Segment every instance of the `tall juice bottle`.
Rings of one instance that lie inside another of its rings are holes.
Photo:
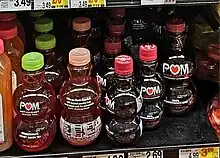
[[[22,58],[22,70],[23,68],[22,77],[22,83],[16,89],[13,95],[14,106],[14,110],[16,115],[13,121],[13,131],[14,139],[18,146],[22,149],[29,152],[37,152],[46,149],[52,142],[55,136],[56,132],[56,119],[54,113],[54,107],[56,103],[56,98],[55,93],[51,85],[45,80],[44,59],[43,54],[36,52],[26,53]]]
[[[60,128],[63,136],[67,141],[69,143],[74,146],[84,146],[92,143],[99,135],[101,131],[102,124],[100,115],[100,111],[98,107],[101,99],[101,91],[96,79],[91,77],[91,72],[92,66],[91,62],[90,53],[88,49],[84,48],[76,48],[71,50],[69,54],[69,63],[68,68],[70,76],[69,80],[64,83],[60,91],[60,101],[64,108],[61,116],[60,123]]]
[[[3,39],[4,43],[5,52],[6,52],[10,59],[12,64],[12,91],[13,93],[17,86],[17,85],[21,83],[21,70],[20,63],[22,55],[24,52],[24,45],[20,38],[18,36],[18,32],[17,27],[15,23],[11,23],[7,22],[9,23],[1,23],[0,26],[0,38]]]
[[[35,44],[38,51],[44,55],[45,65],[45,75],[46,79],[53,87],[57,96],[57,99],[59,98],[59,92],[62,85],[64,81],[67,77],[67,73],[66,70],[61,62],[57,62],[58,58],[57,58],[56,39],[54,35],[50,34],[44,34],[37,36],[37,38],[35,40]],[[62,106],[60,105],[58,100],[57,100],[56,113],[57,118],[59,118],[62,110]]]
[[[4,47],[3,42],[4,41],[0,40],[0,65],[1,63],[0,72],[0,81],[1,79],[0,86],[0,151],[3,151],[11,147],[13,142],[12,129],[12,94],[10,93],[11,91],[11,71],[12,69],[10,60],[4,51]]]
[[[22,25],[17,19],[17,14],[15,13],[1,13],[0,16],[0,22],[13,22],[17,25],[18,31],[18,35],[24,44],[25,47],[26,45],[26,40],[25,33],[24,29]]]

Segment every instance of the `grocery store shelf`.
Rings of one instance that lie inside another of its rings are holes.
[[[60,132],[53,143],[50,148],[43,152],[35,154],[31,154],[24,152],[19,149],[15,145],[10,149],[4,152],[0,153],[0,157],[9,156],[35,157],[76,157],[76,158],[88,155],[111,154],[124,153],[126,158],[128,153],[133,152],[163,150],[163,154],[164,158],[174,158],[178,157],[179,149],[191,148],[212,147],[218,147],[219,143],[218,139],[215,134],[210,125],[203,105],[199,100],[193,111],[186,116],[182,117],[171,117],[165,116],[162,122],[160,127],[154,130],[145,132],[139,142],[134,146],[124,147],[122,148],[118,147],[114,147],[108,140],[104,132],[101,135],[93,144],[85,147],[73,147],[66,142],[60,135]],[[104,155],[106,156],[103,158],[107,158],[108,156]],[[200,100],[200,98],[197,99]]]

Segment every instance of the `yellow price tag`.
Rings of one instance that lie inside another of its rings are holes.
[[[197,150],[199,150],[199,158],[219,158],[219,148],[217,147],[209,147],[205,148],[201,148]]]
[[[52,7],[55,7],[64,8],[68,7],[68,0],[51,0],[52,2]]]
[[[88,0],[88,7],[105,7],[105,3],[106,5],[105,1],[106,0]]]

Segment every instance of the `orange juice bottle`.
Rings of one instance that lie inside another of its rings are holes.
[[[20,64],[22,55],[24,52],[24,47],[23,43],[19,37],[18,36],[18,32],[17,25],[14,23],[9,22],[5,23],[0,23],[0,39],[3,39],[4,43],[4,47],[5,51],[10,59],[12,64],[12,92],[14,91],[19,83],[21,83],[21,66]]]
[[[10,60],[6,54],[4,52],[4,47],[3,42],[0,38],[0,81],[1,79],[0,86],[0,151],[3,151],[11,147],[13,142],[12,129],[12,93],[10,93],[12,90],[11,80],[11,76],[12,68]]]

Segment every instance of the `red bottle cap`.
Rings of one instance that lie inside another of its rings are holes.
[[[169,20],[168,21],[166,25],[167,27],[167,31],[174,33],[180,33],[185,31],[185,26],[186,28],[185,23],[185,21],[183,19],[179,18],[172,18]]]
[[[106,39],[104,43],[105,47],[105,52],[109,54],[116,54],[121,52],[121,46],[122,44],[120,39],[118,38],[112,37],[111,39],[110,37]]]
[[[143,44],[140,46],[139,53],[139,57],[142,61],[146,61],[148,62],[153,61],[157,59],[157,46],[153,44]]]
[[[112,36],[120,36],[124,34],[125,26],[123,22],[121,21],[116,20],[112,20],[109,25],[109,34]]]
[[[18,33],[17,29],[17,25],[15,23],[11,22],[3,22],[1,23],[0,24],[0,38],[3,39],[10,39],[16,37]]]
[[[3,54],[4,52],[4,43],[2,39],[0,39],[0,54]]]
[[[112,8],[111,11],[111,17],[114,18],[121,18],[125,17],[125,8]]]
[[[116,73],[123,76],[125,75],[129,75],[129,74],[133,73],[133,60],[130,56],[126,55],[119,55],[121,56],[117,56],[115,59],[114,63],[114,67],[115,73]]]
[[[74,19],[73,18],[72,25],[73,30],[80,32],[82,32],[87,31],[91,29],[91,20],[89,18],[85,17],[79,17]]]
[[[1,13],[0,16],[0,21],[10,21],[16,19],[17,16],[16,13]]]

